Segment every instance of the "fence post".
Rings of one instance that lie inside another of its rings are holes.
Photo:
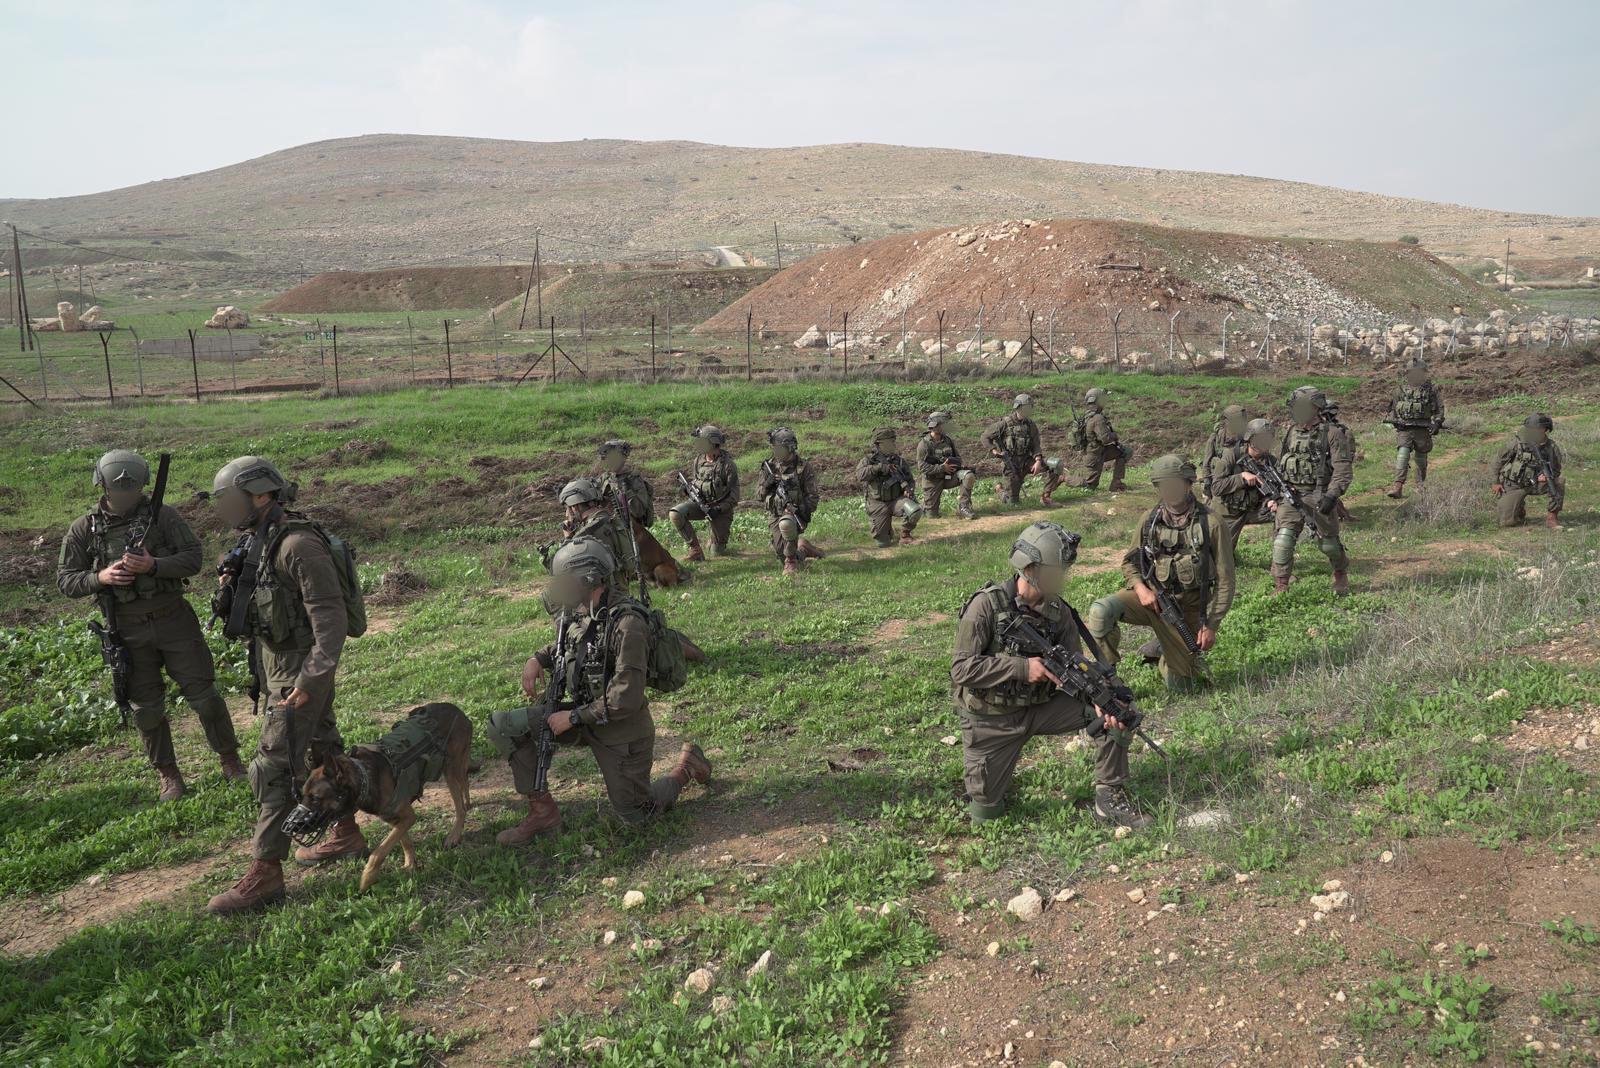
[[[753,369],[751,340],[753,313],[753,309],[747,309],[746,336],[746,356],[747,382],[753,381]]]
[[[114,407],[115,398],[109,354],[109,339],[107,331],[102,330],[97,332],[102,345],[106,376],[108,395],[108,403]]]
[[[843,330],[842,351],[842,377],[848,378],[848,333],[849,311],[843,312],[843,319],[842,326]]]
[[[1029,374],[1033,375],[1035,368],[1035,360],[1034,349],[1036,345],[1036,340],[1034,336],[1034,322],[1036,313],[1033,309],[1028,311],[1028,339],[1026,343],[1029,356]]]
[[[653,313],[650,318],[650,373],[652,382],[656,381],[656,317]]]
[[[237,364],[232,339],[232,328],[226,327],[228,340],[233,393],[237,394],[238,390],[237,377]]]
[[[142,351],[136,330],[130,328],[133,344],[136,363],[138,387],[140,397],[143,398],[145,394],[145,387],[142,364]]]
[[[315,320],[319,346],[319,361],[323,369],[324,379],[326,375],[326,365],[327,359],[326,352],[326,348],[324,344],[324,331],[319,317]]]
[[[1119,321],[1123,310],[1119,308],[1111,318],[1113,349],[1113,374],[1121,374],[1120,349],[1120,340]]]
[[[1048,321],[1046,351],[1048,356],[1053,360],[1054,356],[1053,336],[1055,319],[1057,311],[1056,307],[1052,307]]]
[[[408,338],[408,345],[410,360],[410,380],[412,385],[415,385],[416,379],[416,371],[415,367],[416,353],[414,335],[411,317],[408,315],[406,319]]]
[[[338,350],[338,324],[334,323],[332,330],[332,344],[333,364],[334,384],[336,397],[340,395],[340,380]]]
[[[938,367],[941,377],[944,369],[944,324],[947,312],[942,308],[937,314],[938,332],[938,345],[937,349]]]
[[[191,328],[187,332],[190,345],[194,392],[194,398],[197,404],[200,400],[200,389],[198,381],[198,371],[195,330]]]
[[[555,315],[549,316],[549,329],[550,345],[549,350],[551,357],[551,367],[550,382],[556,383],[559,373],[559,362],[556,358]]]
[[[451,346],[450,324],[448,319],[444,319],[443,323],[446,345],[447,373],[447,388],[453,389],[453,356]]]
[[[1234,314],[1230,311],[1224,318],[1222,323],[1221,340],[1221,351],[1223,364],[1226,365],[1227,359],[1228,330],[1228,324]]]
[[[42,342],[35,337],[33,346],[37,354],[41,379],[41,400],[49,402],[47,371]],[[30,335],[34,334],[30,324]]]

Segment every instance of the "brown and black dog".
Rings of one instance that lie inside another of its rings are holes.
[[[348,753],[323,755],[307,777],[300,803],[331,822],[360,809],[390,824],[390,832],[372,852],[362,872],[359,889],[364,892],[371,886],[388,854],[399,844],[404,853],[403,868],[414,869],[417,857],[408,831],[416,819],[413,805],[426,783],[444,779],[454,805],[455,822],[443,845],[454,848],[462,838],[470,796],[468,777],[472,736],[472,723],[457,705],[442,702],[416,707],[388,733],[372,744],[354,747]]]
[[[650,580],[663,587],[678,586],[687,580],[687,575],[675,559],[646,526],[635,519],[633,523],[633,532],[640,560],[640,568]]]

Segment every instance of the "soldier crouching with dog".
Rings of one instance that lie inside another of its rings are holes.
[[[698,744],[685,742],[673,771],[651,782],[656,730],[646,695],[653,656],[677,645],[676,631],[653,637],[650,610],[610,583],[617,565],[605,546],[593,538],[580,537],[566,543],[550,558],[551,579],[543,596],[546,608],[557,617],[557,640],[528,659],[521,678],[524,693],[541,704],[491,714],[487,736],[510,763],[515,790],[526,798],[529,812],[521,822],[497,835],[499,845],[518,847],[559,828],[563,817],[548,787],[547,777],[554,744],[585,744],[595,757],[615,812],[626,823],[638,825],[671,809],[687,782],[709,783],[711,766]]]

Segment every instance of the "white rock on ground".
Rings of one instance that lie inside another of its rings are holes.
[[[767,972],[772,962],[773,956],[771,950],[765,950],[758,958],[746,971],[747,978],[754,978]]]
[[[1022,891],[1008,902],[1006,910],[1023,921],[1031,921],[1036,919],[1041,915],[1043,908],[1043,902],[1037,890],[1031,887],[1024,887]]]
[[[623,897],[622,902],[623,909],[628,910],[640,907],[645,903],[645,895],[641,891],[634,889],[626,892]]]
[[[693,994],[702,995],[708,992],[715,979],[714,973],[704,967],[690,973],[684,983],[684,989]]]

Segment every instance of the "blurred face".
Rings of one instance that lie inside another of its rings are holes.
[[[1068,567],[1039,564],[1030,566],[1026,572],[1029,582],[1047,598],[1059,598],[1063,595]]]
[[[105,490],[105,497],[109,510],[114,514],[120,516],[130,515],[137,507],[143,496],[143,488],[125,480],[113,484]]]
[[[1163,505],[1170,509],[1181,510],[1191,500],[1191,484],[1189,480],[1179,477],[1160,479],[1155,486],[1158,497]]]
[[[587,601],[591,587],[581,576],[570,572],[553,576],[541,595],[541,599],[547,611],[552,615],[576,609]]]
[[[1426,383],[1428,379],[1428,369],[1420,367],[1408,368],[1404,375],[1405,381],[1412,386],[1420,386]]]
[[[1235,438],[1239,438],[1244,436],[1248,421],[1244,412],[1228,415],[1224,422],[1226,433]]]
[[[1298,424],[1310,424],[1319,420],[1321,412],[1319,407],[1310,397],[1301,395],[1294,398],[1290,405],[1290,416]]]
[[[1015,416],[1019,419],[1027,419],[1031,418],[1034,409],[1032,403],[1019,406],[1014,409]]]
[[[1520,440],[1527,444],[1535,446],[1543,445],[1548,439],[1548,432],[1540,425],[1529,426],[1525,425],[1518,432]]]
[[[941,421],[935,425],[933,429],[936,434],[944,436],[950,435],[953,431],[953,423],[949,421]]]
[[[213,494],[212,502],[218,516],[231,528],[242,529],[250,526],[255,518],[255,507],[251,495],[236,487],[231,487]]]
[[[1258,458],[1268,453],[1271,446],[1271,431],[1262,431],[1249,439],[1248,444],[1249,453]]]
[[[786,463],[794,456],[794,450],[785,442],[774,442],[771,446],[771,455],[773,460],[778,463]]]
[[[898,450],[897,439],[893,437],[880,440],[876,443],[879,451],[884,454],[892,456],[898,456]]]
[[[613,473],[621,470],[625,462],[626,458],[621,449],[614,448],[605,450],[601,455],[600,460],[601,468],[605,471]]]

